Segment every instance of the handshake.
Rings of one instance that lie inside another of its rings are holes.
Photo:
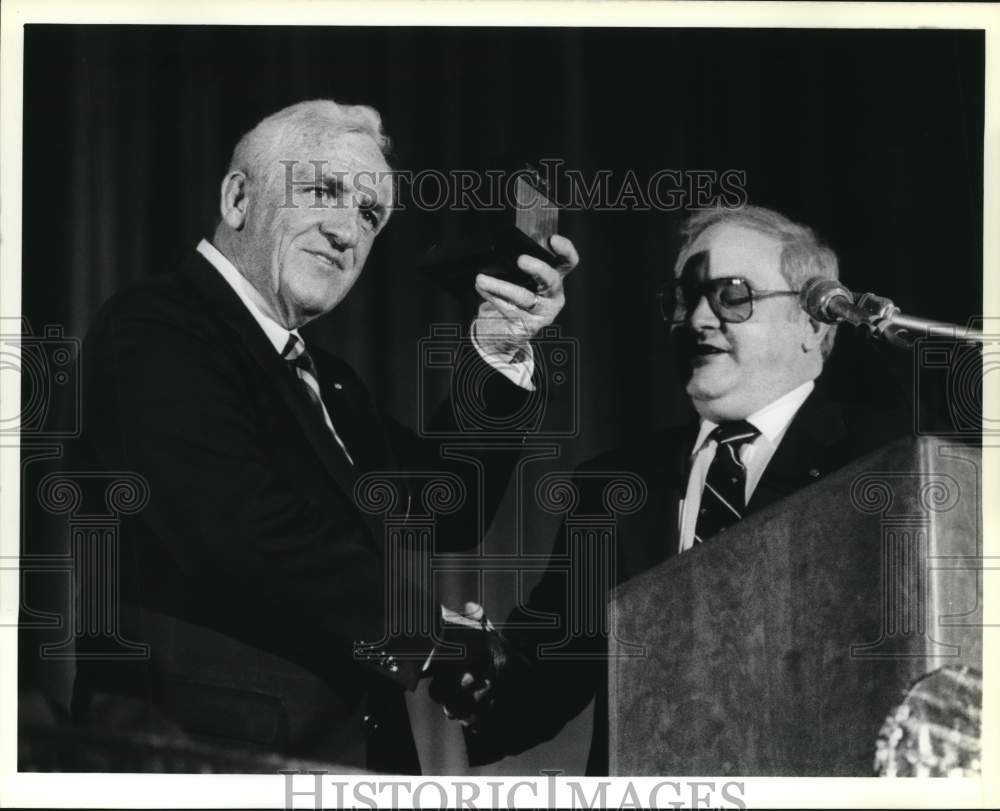
[[[505,706],[504,697],[527,671],[528,662],[493,626],[486,617],[481,605],[468,601],[462,614],[442,608],[442,641],[433,650],[425,667],[425,674],[431,678],[429,693],[432,699],[441,705],[446,718],[457,720],[474,735],[491,724],[495,706]]]

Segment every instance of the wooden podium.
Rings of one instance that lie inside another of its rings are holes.
[[[617,588],[610,597],[610,769],[612,775],[871,775],[879,728],[915,679],[944,665],[967,665],[981,670],[982,630],[980,450],[932,439],[906,439],[882,449]]]

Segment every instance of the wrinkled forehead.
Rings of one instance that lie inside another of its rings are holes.
[[[702,279],[729,277],[743,277],[760,289],[782,289],[788,287],[781,273],[782,243],[777,239],[745,226],[723,223],[710,227],[700,234],[687,250],[679,269],[679,275]]]
[[[362,133],[346,132],[309,139],[282,151],[279,159],[281,176],[297,184],[316,182],[328,186],[333,184],[350,192],[358,192],[371,203],[377,202],[386,207],[392,207],[393,189],[392,171],[379,147],[371,137]]]

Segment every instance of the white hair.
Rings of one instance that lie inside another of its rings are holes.
[[[680,227],[684,239],[674,270],[675,276],[679,276],[692,245],[705,230],[720,223],[742,226],[775,239],[782,244],[780,263],[781,273],[793,290],[797,290],[809,279],[817,276],[835,280],[839,278],[839,267],[837,257],[833,250],[823,244],[812,229],[792,221],[777,211],[757,206],[745,206],[738,209],[715,209],[696,212]],[[820,347],[824,360],[832,351],[837,329],[831,327],[824,337]]]
[[[278,172],[279,161],[289,154],[296,154],[301,147],[317,143],[323,134],[359,133],[370,136],[384,156],[389,152],[390,141],[383,131],[379,113],[372,107],[361,105],[344,105],[328,99],[317,99],[297,103],[268,116],[240,138],[230,159],[229,172],[238,171],[248,175],[266,178]]]

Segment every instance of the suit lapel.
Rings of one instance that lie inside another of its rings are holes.
[[[360,390],[352,374],[342,374],[343,369],[324,352],[314,347],[313,354],[320,380],[321,395],[339,435],[350,453],[355,465],[350,468],[352,489],[347,491],[354,504],[358,503],[352,488],[362,475],[373,472],[384,472],[395,478],[396,464],[388,442],[387,433],[366,390]],[[384,516],[359,509],[359,514],[368,526],[378,549],[383,551],[385,543]],[[329,434],[324,424],[324,433]],[[337,453],[343,455],[338,446]]]
[[[618,519],[618,537],[620,554],[619,581],[627,579],[676,554],[679,541],[679,502],[686,492],[692,448],[697,434],[697,421],[657,436],[651,444],[653,455],[650,462],[638,465],[648,489],[647,503],[643,509]],[[820,479],[836,466],[836,448],[847,435],[841,408],[815,388],[795,416],[768,465],[748,505],[747,514],[765,507]]]
[[[348,461],[321,419],[292,371],[282,359],[235,292],[208,261],[199,255],[184,265],[184,272],[192,282],[214,305],[221,319],[235,331],[240,346],[248,351],[259,366],[265,378],[275,386],[325,467],[343,492],[351,498],[358,473]]]
[[[647,487],[647,500],[645,506],[634,514],[621,516],[618,521],[618,538],[620,553],[620,570],[617,575],[620,582],[650,568],[665,559],[677,553],[679,541],[678,504],[685,494],[691,445],[694,441],[697,429],[696,424],[670,430],[656,436],[648,449],[653,453],[641,474]]]
[[[355,463],[356,476],[373,471],[394,471],[397,467],[387,437],[387,432],[379,417],[378,412],[365,390],[358,392],[353,374],[344,373],[343,366],[320,349],[314,346],[311,350],[319,374],[322,397],[339,434]]]
[[[748,506],[747,513],[761,509],[820,479],[828,473],[831,451],[847,436],[842,412],[838,405],[829,400],[816,387],[797,412],[762,476]]]

